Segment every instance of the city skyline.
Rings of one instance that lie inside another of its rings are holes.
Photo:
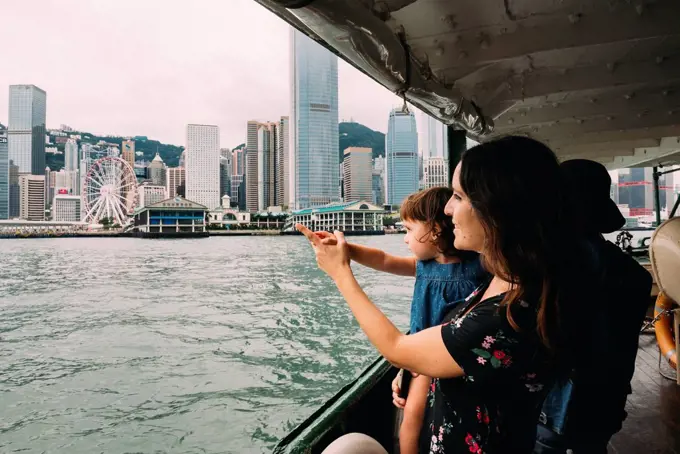
[[[32,14],[34,2],[11,2],[3,7],[4,20],[0,40],[17,43],[4,49],[0,87],[16,84],[34,84],[51,94],[47,126],[53,129],[65,123],[84,131],[124,136],[145,135],[163,142],[180,145],[184,142],[184,126],[189,123],[215,124],[220,127],[222,144],[231,147],[243,143],[246,136],[246,121],[254,119],[265,121],[289,115],[288,38],[290,26],[251,0],[208,0],[199,3],[176,5],[154,0],[139,4],[130,0],[97,4],[80,0],[40,3],[41,15]],[[339,119],[356,121],[381,132],[386,132],[385,113],[400,102],[397,97],[341,60],[338,65],[339,79]],[[114,22],[120,25],[82,40],[82,25]],[[0,89],[0,123],[7,124],[8,92]],[[102,71],[97,63],[102,59],[121,62],[120,71]],[[266,33],[250,34],[253,23],[264,29]],[[44,48],[45,36],[50,36],[50,47]],[[59,71],[44,71],[44,66],[57,67]],[[42,57],[30,61],[25,55],[37,55]],[[240,46],[245,35],[249,46]],[[126,72],[122,68],[136,68]]]

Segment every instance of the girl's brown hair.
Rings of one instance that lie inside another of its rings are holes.
[[[451,217],[444,214],[444,209],[453,192],[449,187],[434,187],[409,195],[400,207],[400,215],[402,220],[422,222],[427,225],[428,231],[425,237],[416,240],[423,242],[428,235],[432,244],[437,247],[440,252],[446,256],[463,258],[471,253],[464,251],[460,251],[454,247],[454,228]]]

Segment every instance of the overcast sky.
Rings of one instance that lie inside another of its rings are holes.
[[[33,84],[47,91],[47,127],[51,128],[66,124],[83,131],[121,135],[144,135],[169,143],[183,145],[186,123],[217,124],[221,129],[221,146],[231,147],[245,141],[246,122],[251,119],[274,120],[289,113],[289,26],[253,0],[2,0],[0,26],[0,123],[7,124],[9,84]],[[339,69],[339,112],[341,120],[353,119],[374,129],[385,132],[390,108],[399,104],[399,98],[340,60]]]

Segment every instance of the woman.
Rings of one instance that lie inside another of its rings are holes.
[[[568,245],[564,243],[562,211],[564,196],[559,165],[553,153],[541,143],[523,137],[508,137],[476,146],[465,153],[453,176],[453,195],[445,209],[455,225],[455,248],[481,253],[486,268],[493,276],[445,316],[443,325],[427,329],[410,336],[403,335],[367,297],[353,276],[346,243],[340,231],[332,238],[324,238],[299,225],[315,249],[318,266],[333,279],[369,339],[386,359],[398,367],[433,378],[419,452],[444,453],[530,453],[534,445],[536,423],[545,393],[555,380],[557,359],[563,348],[558,322],[560,285],[565,281]]]

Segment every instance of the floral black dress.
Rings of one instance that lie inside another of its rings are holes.
[[[548,390],[554,382],[555,368],[551,366],[548,354],[536,334],[536,305],[523,301],[512,305],[513,319],[521,330],[514,330],[507,318],[507,307],[501,304],[504,294],[490,298],[476,305],[488,286],[488,281],[445,316],[441,331],[446,348],[465,373],[463,377],[448,379],[433,379],[428,397],[427,411],[421,436],[420,453],[448,454],[471,453],[479,454],[510,453],[515,454],[532,453],[535,442],[535,430],[542,403]]]

